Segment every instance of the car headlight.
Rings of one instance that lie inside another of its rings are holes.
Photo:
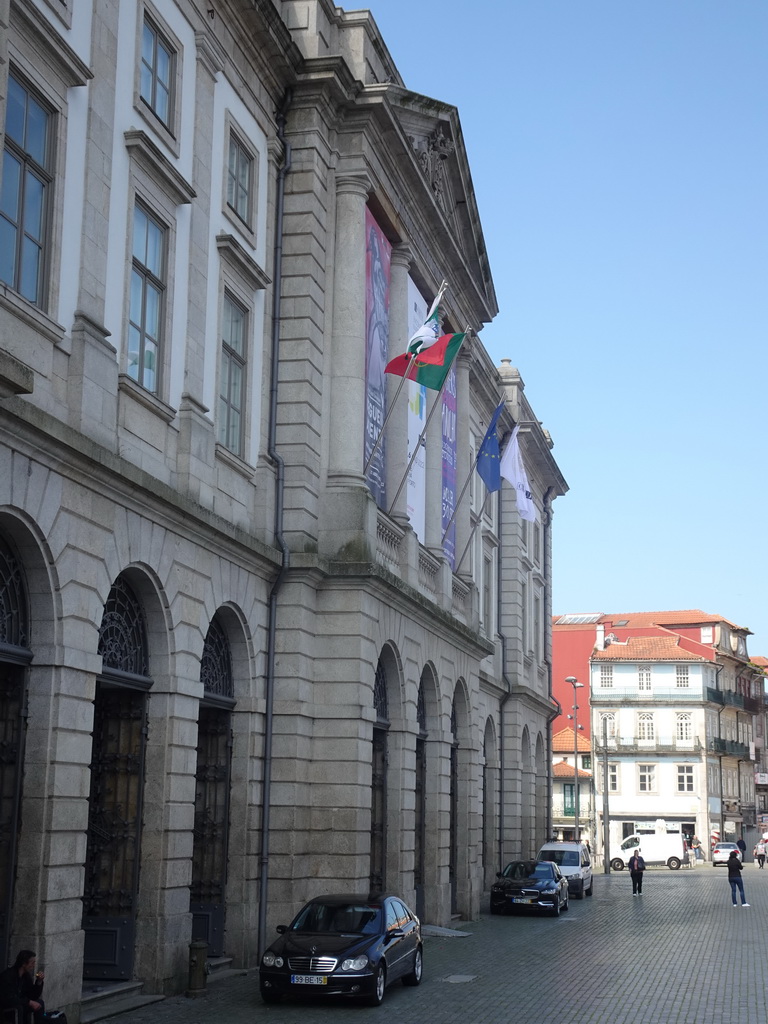
[[[266,967],[276,967],[281,968],[285,962],[281,956],[276,956],[272,951],[267,951],[262,958],[262,965]]]
[[[363,955],[353,958],[348,958],[343,961],[341,965],[341,971],[360,971],[366,968],[369,962],[367,956]]]

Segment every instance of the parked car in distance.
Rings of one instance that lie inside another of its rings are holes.
[[[263,954],[260,966],[260,991],[264,1002],[273,1003],[285,996],[316,996],[361,999],[374,1006],[381,1005],[387,984],[399,979],[407,986],[419,985],[422,977],[423,953],[420,921],[399,896],[389,894],[372,896],[339,894],[316,897],[307,903],[290,924],[277,926],[278,937]]]
[[[553,841],[543,844],[536,859],[540,862],[545,861],[554,862],[568,881],[569,893],[579,899],[593,894],[593,882],[591,858],[588,847],[584,842],[568,841]]]
[[[490,897],[490,913],[495,914],[512,911],[521,907],[530,907],[545,910],[557,917],[561,910],[568,910],[569,900],[568,882],[562,874],[556,864],[549,861],[536,862],[529,861],[514,861],[507,865],[503,872],[497,873],[497,882],[492,885]]]
[[[736,843],[724,842],[717,842],[713,848],[712,853],[712,862],[713,866],[728,864],[727,863],[733,850],[737,851],[739,861],[743,860],[742,854]]]

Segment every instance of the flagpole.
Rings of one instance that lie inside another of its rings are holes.
[[[395,394],[391,402],[380,431],[372,450],[364,466],[363,475],[366,476],[372,462],[383,438],[384,432],[390,417],[394,411],[397,400],[406,380],[411,379],[410,374],[415,357],[419,353],[413,352],[408,352],[409,362],[406,373],[402,375]],[[438,289],[437,294],[430,308],[430,314],[438,304],[447,287],[447,280],[443,279]]]
[[[425,436],[432,417],[441,400],[447,379],[447,375],[429,412],[423,429],[420,434],[412,455],[402,479],[391,503],[387,514],[390,516],[395,505],[410,472],[421,444]],[[464,333],[464,337],[455,354],[451,366],[455,363],[461,350],[463,344],[470,331],[470,327],[468,324]]]
[[[466,492],[478,462],[480,454],[480,449],[475,456],[473,464],[460,494],[441,540],[441,544],[444,542],[457,514],[460,505]]]
[[[454,570],[457,575],[466,556],[478,527],[482,519],[489,495],[496,492],[487,491],[477,520],[470,533],[470,535],[461,557]]]

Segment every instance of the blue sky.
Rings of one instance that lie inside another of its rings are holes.
[[[503,0],[476,0],[471,4],[426,0],[369,0],[374,16],[407,87],[458,106],[501,312],[481,337],[495,361],[508,356],[522,374],[530,402],[555,441],[554,454],[571,490],[554,504],[554,612],[701,608],[751,628],[749,653],[768,655],[768,577],[766,432],[768,244],[768,4],[763,0]]]

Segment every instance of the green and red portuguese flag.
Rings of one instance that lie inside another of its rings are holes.
[[[404,377],[436,391],[440,390],[465,337],[465,333],[442,335],[431,344],[423,347],[416,353],[412,354],[408,352],[396,357],[386,365],[385,372]]]

